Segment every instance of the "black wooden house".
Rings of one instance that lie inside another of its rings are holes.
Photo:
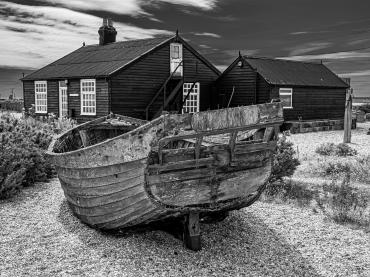
[[[105,115],[110,112],[138,118],[151,119],[159,115],[163,110],[177,112],[195,112],[209,109],[217,104],[217,97],[212,95],[214,83],[221,73],[188,43],[177,34],[172,36],[164,36],[156,38],[116,42],[116,31],[110,20],[104,20],[103,25],[99,30],[99,44],[84,46],[71,53],[23,78],[24,102],[26,111],[34,104],[36,115],[43,115],[53,113],[61,117],[66,116],[74,118],[79,122],[89,121],[93,118]]]
[[[239,56],[222,74],[217,81],[217,85],[219,96],[219,105],[221,107],[257,104],[269,102],[274,99],[280,99],[283,103],[285,120],[344,119],[346,92],[348,85],[322,63],[300,62],[287,60],[264,58],[258,58],[238,55]]]

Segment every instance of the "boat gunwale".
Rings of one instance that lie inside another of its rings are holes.
[[[48,148],[45,152],[47,155],[55,157],[66,156],[84,152],[85,150],[89,150],[107,143],[130,135],[135,132],[141,131],[141,130],[156,124],[163,120],[163,115],[159,117],[140,126],[128,132],[98,143],[96,144],[85,147],[75,150],[61,153],[57,153],[53,152],[54,145],[61,137],[65,135],[81,128],[87,125],[91,125],[95,122],[98,122],[103,119],[110,119],[111,115],[100,117],[91,121],[86,122],[64,132],[54,137]],[[136,120],[138,119],[134,118],[115,114],[113,115],[117,116],[129,119],[128,120],[132,119]]]
[[[156,124],[161,123],[165,124],[166,116],[171,116],[171,114],[164,114],[159,117],[147,122],[140,126],[128,132],[92,145],[75,150],[61,153],[57,153],[53,152],[54,145],[58,139],[67,134],[88,125],[92,125],[97,122],[101,121],[101,120],[110,118],[112,115],[107,115],[81,124],[54,137],[47,150],[45,153],[50,156],[54,157],[58,157],[72,155],[85,152],[85,150],[93,149],[101,146],[104,144],[109,143],[115,140],[124,138],[128,137],[132,134],[140,131],[144,129],[155,125]],[[235,129],[239,129],[241,130],[247,127],[247,129],[258,129],[259,125],[262,125],[262,128],[268,125],[281,124],[285,121],[281,118],[272,121],[262,122],[257,123],[246,126],[232,127]],[[140,121],[146,121],[131,117],[114,114],[113,115],[114,116],[125,118],[129,121],[129,120]],[[217,129],[217,133],[227,133],[230,128],[220,128],[222,129]],[[266,106],[273,103],[266,103],[264,104],[260,104],[245,106],[241,106],[243,107]],[[210,130],[198,131],[193,129],[191,130],[195,131],[194,137],[199,133],[205,132],[209,134]],[[221,111],[240,108],[241,107],[236,107],[232,108],[226,108],[210,111]],[[167,137],[160,138],[160,141],[172,140],[173,136]],[[198,112],[197,115],[204,112]],[[251,125],[255,128],[250,128]],[[182,114],[183,117],[186,114]],[[194,116],[194,114],[191,115]]]

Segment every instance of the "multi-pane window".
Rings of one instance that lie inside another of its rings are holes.
[[[68,100],[67,89],[67,85],[65,81],[59,81],[59,115],[62,119],[62,117],[67,117],[68,115]]]
[[[47,113],[47,81],[35,81],[35,112],[38,113]]]
[[[96,84],[95,79],[85,79],[81,80],[81,115],[96,115]]]
[[[282,103],[284,109],[291,109],[293,108],[292,101],[293,89],[291,88],[280,88],[279,91],[279,97]]]
[[[199,82],[198,82],[193,85],[193,83],[184,83],[183,86],[183,98],[184,100],[186,96],[187,97],[185,102],[183,106],[182,113],[194,113],[199,112],[199,104],[200,90],[200,86]]]

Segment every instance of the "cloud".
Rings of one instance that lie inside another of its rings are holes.
[[[66,8],[73,10],[82,11],[104,11],[112,13],[119,14],[134,16],[145,16],[152,17],[152,15],[145,11],[145,6],[156,6],[162,3],[167,3],[189,7],[192,7],[207,11],[215,8],[218,0],[147,0],[149,1],[141,0],[111,0],[108,2],[105,0],[39,0],[46,4],[50,4]]]
[[[363,71],[352,72],[346,73],[344,73],[338,74],[342,77],[352,77],[365,76],[369,76],[370,74],[370,70],[365,70]]]
[[[297,32],[293,32],[289,33],[291,35],[298,35],[309,34],[309,32],[305,31],[301,31]]]
[[[0,45],[0,60],[2,66],[23,67],[27,67],[38,68],[80,47],[84,41],[88,44],[94,44],[98,43],[98,36],[97,32],[98,28],[101,24],[101,18],[60,7],[35,6],[21,5],[8,2],[0,2],[0,10],[6,10],[6,13],[0,13],[0,37],[8,39],[2,41]],[[148,38],[163,34],[170,34],[171,32],[165,30],[153,29],[145,29],[122,23],[114,23],[118,33],[117,40]]]
[[[181,5],[185,6],[198,8],[206,11],[214,9],[216,7],[218,0],[151,0],[154,2],[165,2],[173,4]]]
[[[331,43],[327,42],[309,42],[311,43],[307,43],[289,48],[287,49],[290,50],[290,56],[295,56],[311,52],[329,47],[330,45],[331,47]]]
[[[87,0],[89,1],[83,0],[40,0],[46,4],[51,4],[66,8],[73,10],[86,11],[104,11],[119,14],[131,15],[135,16],[140,15],[149,15],[142,9],[141,5],[142,1],[134,0],[111,0],[108,2],[105,0]]]
[[[322,54],[308,55],[301,55],[285,57],[280,57],[280,59],[295,60],[299,61],[320,60],[343,60],[350,59],[348,60],[356,59],[369,58],[370,56],[370,52],[365,52],[349,51],[347,52],[339,52]]]
[[[204,32],[200,33],[193,33],[194,35],[201,36],[206,36],[216,38],[221,38],[221,36],[217,34],[208,32]]]

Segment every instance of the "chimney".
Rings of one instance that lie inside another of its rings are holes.
[[[98,34],[99,32],[99,45],[104,45],[110,43],[116,42],[116,38],[117,32],[115,28],[113,26],[113,21],[110,19],[103,18],[103,24],[99,29]]]

